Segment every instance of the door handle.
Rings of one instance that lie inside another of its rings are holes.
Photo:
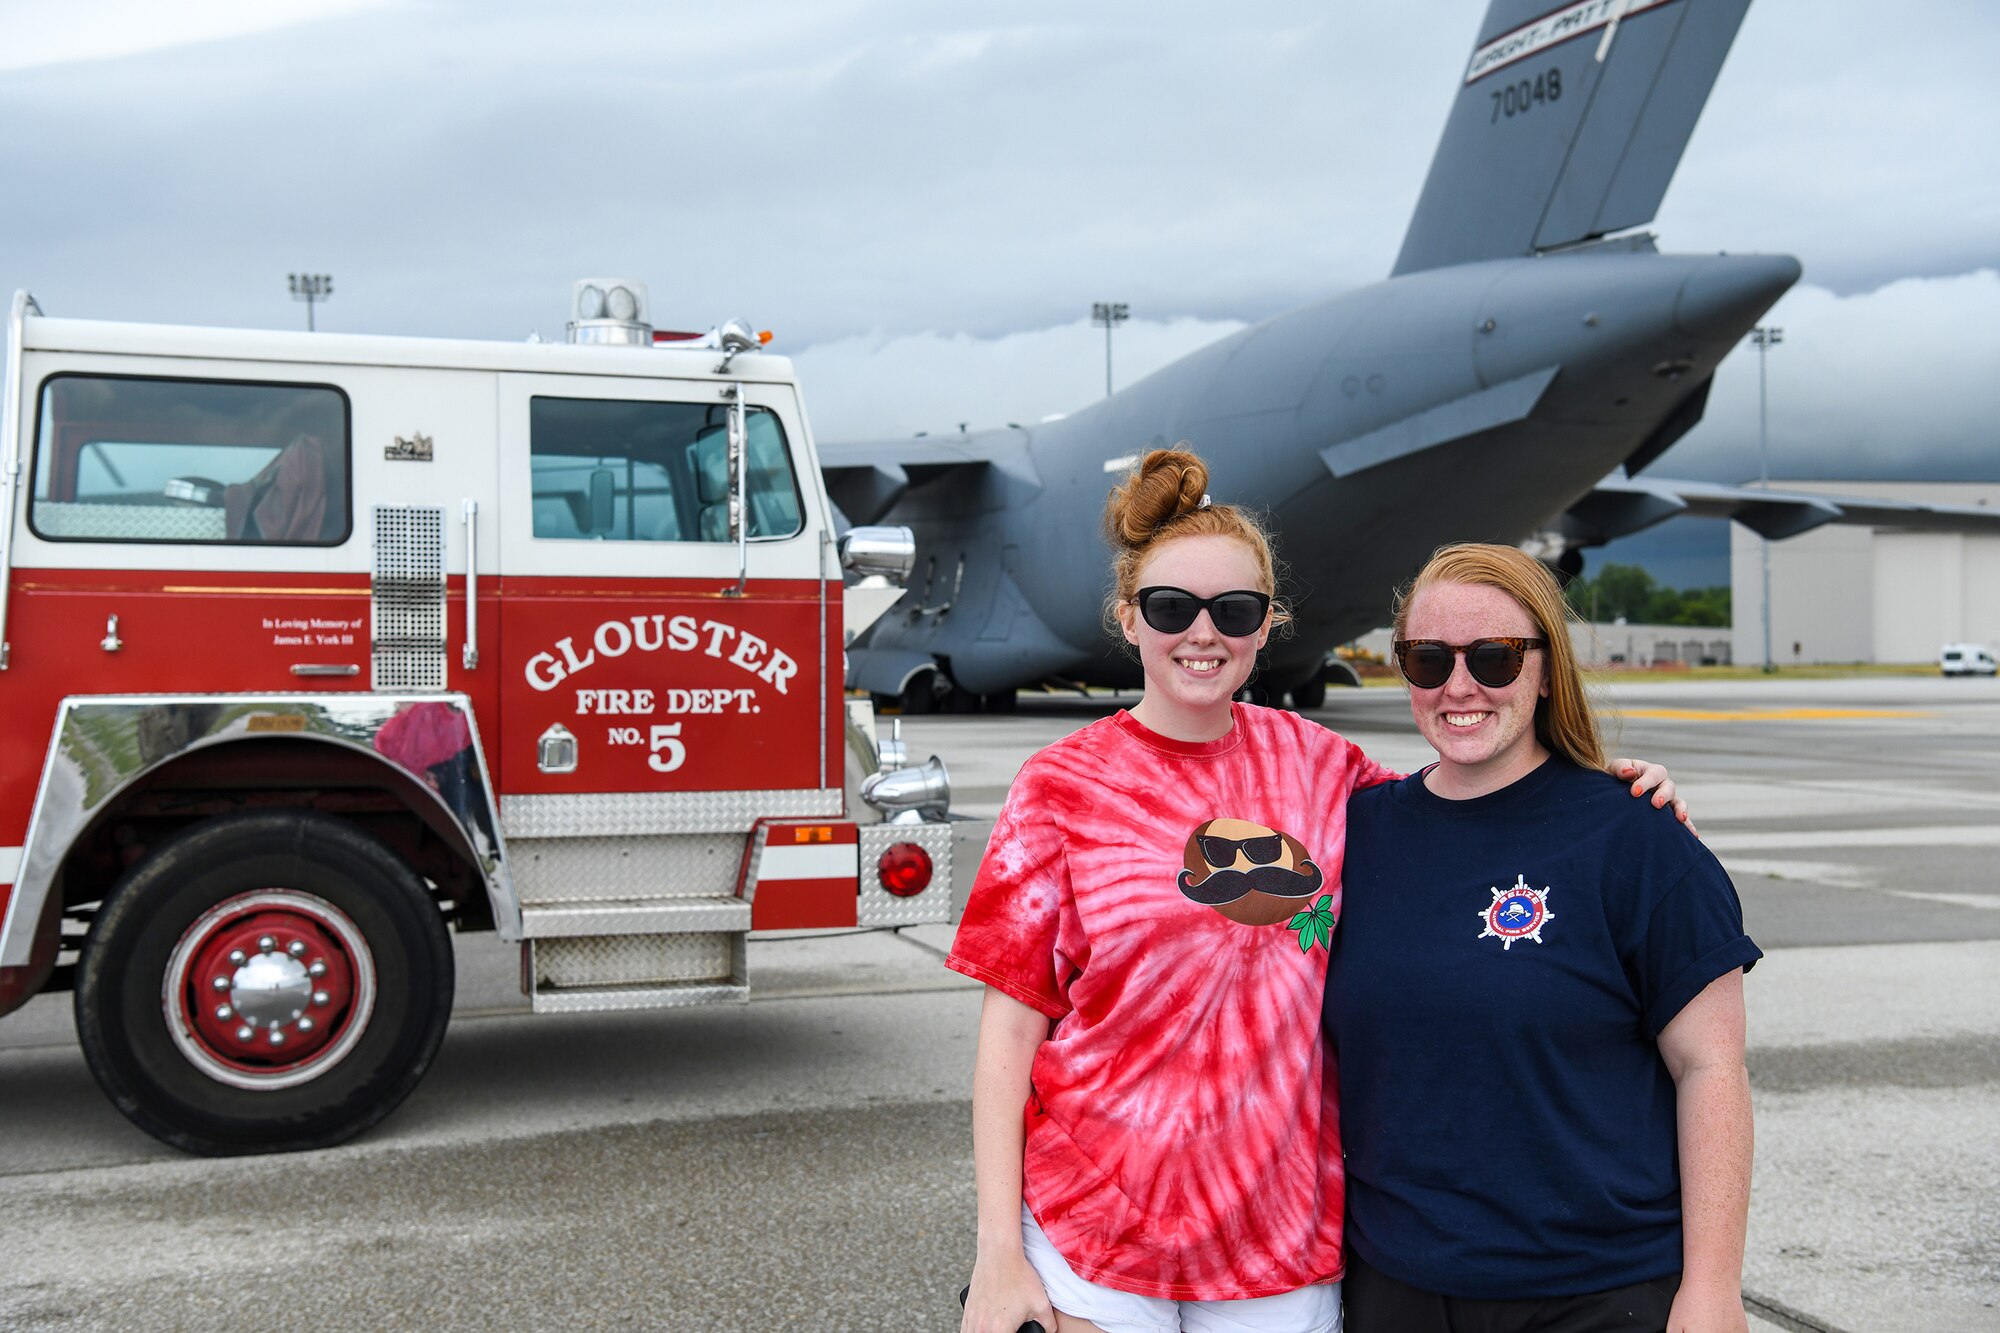
[[[477,541],[476,537],[478,505],[476,499],[468,498],[463,501],[463,515],[466,534],[466,594],[465,639],[462,650],[462,666],[469,671],[477,668],[479,657],[477,645]]]

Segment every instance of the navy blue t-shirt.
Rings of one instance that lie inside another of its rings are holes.
[[[1656,1048],[1659,1031],[1711,981],[1762,956],[1744,932],[1737,893],[1715,858],[1667,812],[1632,798],[1619,780],[1554,757],[1513,785],[1482,797],[1456,802],[1431,794],[1420,775],[1355,793],[1349,802],[1342,912],[1330,958],[1323,1026],[1337,1065],[1346,1174],[1346,1242],[1365,1262],[1394,1279],[1432,1292],[1477,1299],[1533,1299],[1605,1290],[1676,1273],[1682,1264],[1674,1085]]]

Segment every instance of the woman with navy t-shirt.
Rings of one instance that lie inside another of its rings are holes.
[[[1745,1330],[1740,1284],[1751,1163],[1751,1107],[1745,1070],[1742,974],[1761,954],[1743,932],[1738,895],[1714,857],[1673,817],[1625,798],[1625,786],[1602,771],[1603,751],[1570,644],[1561,593],[1540,562],[1511,547],[1464,545],[1442,548],[1398,601],[1394,643],[1417,723],[1440,762],[1404,780],[1357,791],[1348,804],[1343,911],[1329,965],[1323,1026],[1338,1076],[1346,1174],[1347,1333],[1539,1330]]]

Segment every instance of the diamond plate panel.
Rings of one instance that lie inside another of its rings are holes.
[[[374,543],[371,589],[372,687],[376,690],[443,690],[445,683],[445,590],[443,509],[435,506],[377,506],[373,509]]]
[[[701,896],[660,900],[572,905],[524,909],[523,926],[525,936],[540,939],[564,937],[683,933],[745,932],[751,928],[751,905],[747,900],[733,896]]]
[[[536,1013],[591,1013],[687,1007],[725,1003],[746,1004],[750,996],[748,985],[689,983],[667,987],[624,987],[612,989],[538,992],[531,997],[532,1011]]]
[[[507,839],[714,833],[747,834],[759,818],[838,817],[844,805],[841,788],[696,792],[629,792],[501,796],[502,831]]]
[[[224,509],[47,501],[38,499],[34,503],[34,523],[45,536],[76,538],[106,538],[116,540],[206,541],[227,541],[226,516]]]
[[[517,894],[523,906],[734,894],[745,841],[741,833],[664,836],[563,838],[511,838],[507,848]]]
[[[905,825],[882,823],[859,827],[860,879],[857,924],[863,928],[949,923],[953,901],[952,864],[952,828],[950,824],[932,823]],[[901,897],[888,893],[881,885],[876,868],[879,857],[891,846],[900,842],[914,842],[930,854],[933,864],[933,883],[913,897]]]
[[[633,935],[559,938],[531,940],[535,990],[695,982],[743,984],[741,935],[731,931],[695,934]]]
[[[764,854],[768,844],[770,830],[768,826],[761,826],[755,829],[750,839],[749,853],[745,862],[743,882],[747,891],[754,895],[754,887],[760,879]]]

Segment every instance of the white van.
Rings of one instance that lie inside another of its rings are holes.
[[[1979,675],[1994,676],[1999,669],[1993,652],[1980,644],[1947,644],[1942,647],[1939,658],[1939,667],[1944,676],[1964,675]]]

